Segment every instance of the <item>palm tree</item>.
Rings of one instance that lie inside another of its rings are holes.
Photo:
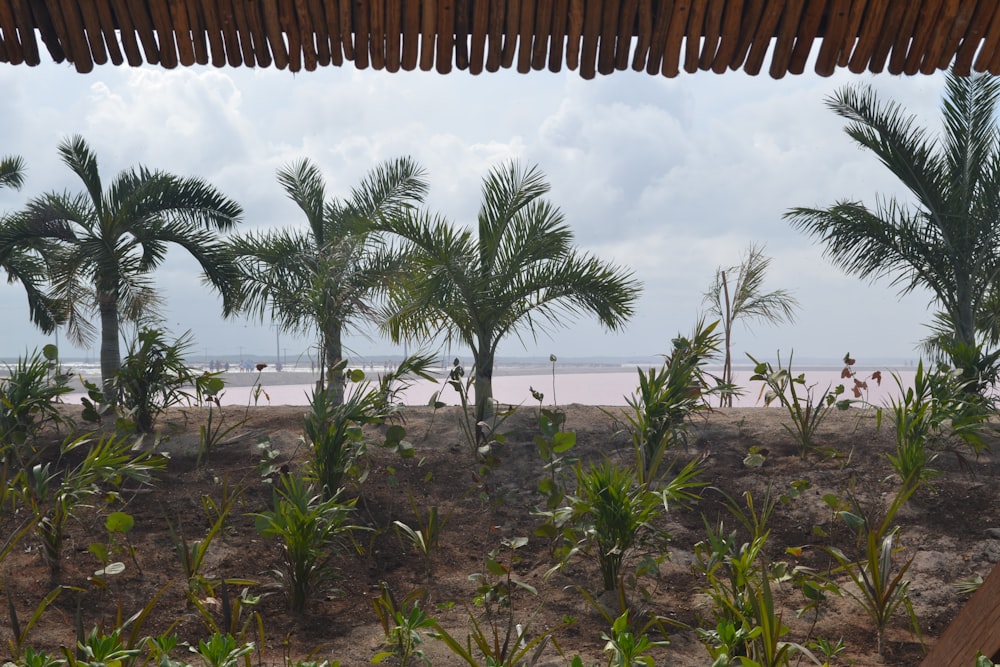
[[[848,273],[873,280],[887,276],[905,294],[923,286],[931,291],[951,328],[951,343],[967,350],[976,347],[983,306],[997,285],[1000,268],[1000,137],[994,116],[1000,89],[1000,79],[984,75],[962,77],[948,73],[942,110],[944,130],[940,137],[933,137],[895,102],[880,102],[875,92],[869,87],[845,87],[827,101],[829,108],[847,120],[846,133],[862,147],[873,152],[913,195],[913,206],[888,195],[877,199],[873,210],[858,201],[840,201],[828,209],[794,208],[784,215],[794,227],[824,242],[826,256]]]
[[[44,287],[46,276],[45,267],[38,249],[29,244],[20,244],[8,243],[4,240],[13,224],[13,217],[3,214],[0,218],[0,266],[7,272],[8,283],[20,282],[26,291],[31,321],[45,333],[52,333],[58,324],[58,306],[53,298],[45,292]],[[6,156],[0,159],[0,188],[8,187],[19,191],[24,182],[25,166],[23,159],[18,156]]]
[[[798,305],[797,301],[787,290],[781,289],[768,292],[763,292],[763,282],[772,258],[765,255],[762,247],[751,244],[737,266],[717,268],[712,285],[704,294],[703,301],[708,304],[708,312],[722,320],[725,351],[721,382],[732,386],[733,380],[731,353],[733,323],[739,320],[754,320],[776,324],[785,321],[794,321],[794,312]],[[724,392],[720,396],[720,406],[732,406],[733,394]]]
[[[0,241],[0,253],[24,243],[47,243],[45,258],[55,296],[62,302],[70,339],[82,345],[93,339],[95,329],[87,317],[97,313],[100,319],[102,384],[107,398],[114,401],[113,380],[121,364],[119,335],[122,320],[137,322],[155,314],[160,302],[149,275],[164,261],[169,243],[184,249],[202,266],[204,281],[222,295],[224,315],[230,315],[237,304],[239,275],[225,245],[217,234],[232,229],[242,217],[241,206],[201,179],[180,177],[140,167],[122,172],[103,190],[96,156],[82,137],[74,136],[61,142],[58,150],[62,160],[81,180],[86,191],[77,194],[48,193],[32,199]]]
[[[305,158],[278,170],[278,180],[288,195],[306,215],[306,229],[287,229],[248,234],[233,240],[234,253],[240,258],[244,280],[243,309],[261,319],[269,312],[283,330],[303,333],[316,332],[319,336],[321,387],[329,386],[336,406],[343,400],[343,336],[349,328],[374,316],[373,300],[398,270],[398,263],[386,253],[377,235],[369,232],[372,221],[397,215],[423,200],[427,190],[423,170],[408,157],[382,163],[372,170],[346,200],[327,199],[323,178],[317,166]]]
[[[572,233],[559,210],[543,198],[550,188],[538,168],[524,169],[514,162],[494,169],[484,181],[476,235],[470,229],[456,227],[441,217],[419,212],[400,218],[386,228],[402,239],[397,251],[411,263],[408,280],[399,283],[390,295],[384,327],[393,339],[425,339],[440,334],[450,341],[460,341],[470,347],[475,361],[475,417],[477,424],[486,417],[493,394],[492,383],[495,355],[499,342],[512,334],[534,336],[552,326],[564,326],[576,314],[594,314],[607,329],[618,330],[630,317],[641,288],[629,271],[573,250]]]

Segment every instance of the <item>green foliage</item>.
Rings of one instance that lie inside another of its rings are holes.
[[[153,328],[144,328],[139,330],[115,376],[116,403],[123,417],[130,422],[138,434],[152,433],[156,418],[168,408],[178,404],[191,402],[194,396],[191,392],[198,383],[204,381],[204,376],[195,373],[186,365],[185,358],[192,346],[192,339],[189,333],[173,341],[169,341],[164,331]]]
[[[906,195],[877,197],[872,208],[856,200],[842,200],[825,209],[795,208],[784,215],[793,226],[825,244],[825,255],[846,272],[868,280],[886,277],[904,293],[928,288],[951,326],[947,338],[972,346],[983,337],[997,342],[996,314],[986,311],[991,300],[995,300],[996,278],[1000,271],[1000,238],[996,233],[996,222],[1000,215],[1000,202],[995,194],[1000,188],[1000,171],[995,167],[1000,156],[996,112],[1000,83],[992,76],[960,76],[950,71],[945,80],[941,132],[928,132],[898,103],[880,100],[873,86],[845,86],[826,101],[829,108],[846,121],[845,133],[859,146],[871,152],[899,181]]]
[[[95,441],[86,435],[63,442],[58,461],[34,465],[21,479],[20,497],[25,506],[37,519],[37,526],[43,545],[43,551],[53,576],[59,573],[61,566],[61,555],[66,523],[90,499],[103,496],[108,502],[118,497],[117,490],[125,480],[141,484],[151,484],[153,471],[165,467],[165,459],[152,452],[136,452],[128,438],[113,435],[100,437]],[[74,465],[63,467],[70,461],[79,461]]]
[[[341,502],[337,491],[328,498],[296,475],[282,475],[280,488],[274,490],[274,510],[256,514],[256,529],[261,535],[279,540],[283,549],[283,565],[276,573],[288,593],[290,606],[293,612],[303,612],[309,598],[334,576],[334,569],[330,563],[333,552],[347,535],[357,527],[346,524],[354,505],[353,501]]]
[[[376,387],[366,382],[364,373],[356,368],[349,376],[355,386],[344,395],[330,388],[315,390],[310,398],[310,409],[304,417],[304,439],[310,450],[310,474],[319,484],[325,498],[332,498],[349,478],[363,480],[367,474],[364,465],[368,442],[364,430],[366,426],[383,425],[397,413],[399,407],[394,401],[397,394],[397,385],[410,375],[424,376],[431,358],[421,355],[414,355],[402,361],[395,371],[384,376]],[[393,450],[401,456],[408,457],[413,455],[412,446],[405,440],[406,430],[401,424],[393,423],[386,428],[379,445]]]
[[[651,641],[646,634],[634,635],[628,619],[628,610],[614,620],[611,630],[611,634],[602,633],[602,637],[606,642],[604,650],[609,656],[608,667],[655,667],[656,663],[654,658],[646,653],[651,649],[660,646],[666,646],[670,643],[666,641]]]
[[[239,644],[233,636],[227,633],[215,633],[206,640],[201,640],[196,647],[192,646],[190,650],[201,658],[205,667],[236,667],[239,663],[241,658],[245,658],[244,663],[247,667],[251,664],[248,655],[254,651],[254,643],[245,643]]]
[[[50,192],[31,199],[1,242],[0,254],[27,244],[43,247],[47,276],[59,305],[69,339],[82,346],[94,338],[95,328],[88,319],[97,314],[100,319],[102,389],[110,401],[116,398],[112,381],[121,362],[119,339],[122,322],[153,322],[162,303],[149,276],[165,261],[171,244],[182,247],[200,266],[206,283],[222,295],[224,315],[233,312],[239,275],[218,233],[230,231],[242,218],[242,208],[200,178],[186,178],[142,167],[126,169],[109,181],[102,182],[97,156],[80,135],[63,140],[57,150],[62,161],[79,179],[83,188],[78,193]]]
[[[893,525],[896,514],[917,488],[913,483],[905,483],[887,509],[881,522],[877,524],[852,496],[851,500],[852,511],[842,510],[837,513],[856,534],[862,549],[862,557],[858,560],[851,559],[837,547],[826,547],[825,551],[838,563],[834,573],[845,573],[854,585],[844,589],[859,605],[875,626],[878,656],[883,656],[883,640],[886,627],[890,620],[899,610],[904,609],[909,617],[914,634],[920,635],[919,624],[909,597],[909,581],[905,577],[913,558],[897,564],[895,555],[900,549],[896,546],[899,534],[899,527]]]
[[[397,658],[401,667],[405,667],[415,659],[431,666],[431,662],[425,655],[420,647],[424,641],[424,631],[435,628],[435,623],[420,607],[422,601],[426,601],[427,595],[424,589],[414,589],[398,604],[387,583],[382,581],[382,595],[372,599],[373,606],[381,624],[389,650],[377,653],[371,660],[371,664],[379,664],[390,658]]]
[[[222,531],[233,509],[239,501],[243,491],[242,487],[231,489],[227,481],[221,484],[221,496],[218,503],[209,495],[202,496],[201,503],[209,523],[209,527],[204,537],[190,542],[184,533],[183,524],[178,516],[178,524],[176,528],[170,518],[166,517],[175,552],[186,578],[190,592],[203,592],[214,596],[214,587],[220,582],[214,582],[204,577],[201,571],[204,560],[213,541]]]
[[[196,466],[200,467],[202,463],[206,462],[213,448],[219,444],[235,430],[242,426],[245,422],[245,418],[226,425],[221,399],[226,382],[220,377],[220,373],[210,373],[206,372],[197,377],[195,388],[199,402],[208,402],[208,413],[206,423],[199,426],[199,445]]]
[[[556,550],[557,563],[549,573],[560,570],[579,555],[597,560],[601,574],[603,589],[609,591],[619,587],[623,565],[638,556],[643,562],[642,571],[653,569],[664,556],[669,535],[655,523],[670,502],[686,502],[696,498],[690,491],[700,485],[692,479],[697,475],[697,462],[693,461],[660,491],[654,492],[638,483],[633,469],[621,467],[610,460],[584,467],[581,463],[576,466],[576,492],[566,496],[564,505],[551,511],[538,512],[547,520],[536,532],[541,536],[561,539],[562,543]]]
[[[123,642],[121,635],[121,629],[117,628],[109,634],[101,631],[95,627],[82,641],[78,642],[76,653],[63,646],[63,650],[67,667],[104,667],[123,663],[131,660],[140,654],[142,650],[135,648],[127,648]]]
[[[125,567],[122,562],[111,562],[112,557],[120,553],[124,553],[130,558],[138,573],[142,575],[142,570],[136,557],[136,550],[129,540],[128,535],[134,527],[135,521],[133,516],[124,512],[117,511],[109,513],[105,520],[105,529],[107,533],[107,539],[106,543],[96,542],[89,545],[88,550],[102,563],[103,567],[100,573],[104,575],[113,574],[119,569],[123,571]]]
[[[850,406],[850,399],[838,399],[845,392],[843,384],[832,389],[828,388],[817,397],[815,390],[816,385],[807,385],[804,373],[794,375],[792,369],[792,358],[790,354],[787,368],[783,366],[779,352],[776,369],[770,362],[760,362],[752,356],[747,355],[755,365],[750,381],[760,381],[764,383],[762,390],[765,406],[769,406],[776,401],[787,411],[791,420],[791,425],[783,424],[784,428],[794,438],[801,449],[801,455],[804,457],[815,448],[815,437],[819,428],[832,409],[847,410]]]
[[[772,583],[790,581],[803,592],[808,604],[797,613],[817,608],[827,592],[835,589],[803,567],[789,568],[785,562],[769,560],[766,547],[770,531],[768,525],[778,501],[787,502],[797,495],[798,489],[794,488],[789,494],[774,496],[769,489],[764,501],[758,505],[749,492],[744,493],[745,509],[727,496],[725,500],[726,507],[748,533],[746,539],[741,539],[737,530],[726,534],[722,520],[714,527],[705,521],[707,538],[695,545],[695,571],[706,583],[705,591],[712,601],[715,627],[711,629],[698,628],[698,632],[713,661],[713,666],[723,667],[732,665],[776,667],[789,664],[794,656],[801,654],[816,662],[810,651],[802,645],[783,639],[790,633],[774,603]]]
[[[713,394],[727,394],[732,388],[716,381],[704,369],[704,365],[718,353],[721,337],[716,331],[718,322],[706,323],[700,319],[690,337],[678,336],[672,340],[672,354],[664,356],[665,362],[658,370],[639,371],[639,386],[635,394],[626,399],[629,407],[628,428],[638,465],[637,472],[640,483],[651,486],[663,474],[666,456],[671,449],[686,442],[688,421],[693,414],[709,408],[706,398]]]
[[[890,407],[895,423],[896,453],[886,455],[904,484],[917,486],[939,474],[931,465],[937,457],[934,446],[952,439],[960,440],[968,444],[977,454],[986,446],[983,437],[985,425],[989,414],[979,394],[968,390],[969,386],[962,376],[940,367],[935,371],[926,371],[921,360],[917,367],[912,386],[906,386],[899,376],[893,375],[902,399],[891,398]]]
[[[979,651],[976,656],[976,662],[974,663],[974,667],[997,667],[997,664],[992,661],[988,656],[984,655]]]
[[[441,518],[437,506],[432,506],[427,509],[426,516],[423,515],[411,490],[409,495],[411,510],[414,517],[416,529],[403,522],[397,520],[392,522],[399,534],[403,536],[424,559],[427,577],[431,575],[432,559],[432,554],[439,546],[439,541],[441,532],[449,517]]]
[[[543,462],[543,469],[546,475],[541,478],[538,484],[538,490],[546,499],[546,509],[556,509],[565,497],[564,480],[565,472],[576,464],[576,459],[565,455],[576,445],[576,432],[563,430],[567,415],[560,410],[540,408],[538,419],[540,434],[535,436],[535,442],[540,456]]]
[[[337,493],[348,477],[364,478],[363,472],[358,466],[365,452],[364,425],[381,423],[381,417],[376,411],[381,401],[375,391],[353,391],[339,402],[336,392],[327,389],[314,391],[309,400],[309,410],[304,417],[304,438],[311,451],[310,472],[318,482],[325,498],[331,498]]]
[[[428,189],[424,170],[408,156],[385,161],[373,168],[346,198],[328,197],[321,170],[306,158],[281,167],[277,172],[278,182],[303,213],[307,226],[249,234],[233,239],[232,248],[239,260],[243,279],[242,308],[256,318],[272,317],[284,331],[317,335],[321,368],[320,391],[332,390],[336,404],[344,387],[343,335],[361,323],[375,320],[375,300],[399,278],[400,263],[386,254],[382,240],[369,229],[377,222],[394,217],[422,202]]]
[[[465,370],[459,359],[455,358],[445,384],[455,390],[458,395],[461,409],[459,417],[459,425],[468,449],[476,462],[483,463],[486,468],[497,465],[499,461],[496,455],[496,446],[501,445],[506,441],[506,434],[501,431],[503,424],[516,410],[513,406],[506,410],[501,410],[492,401],[486,417],[477,421],[475,410],[470,400],[472,393],[475,371],[474,366],[469,377],[465,378]],[[440,390],[431,397],[430,403],[437,409],[445,404],[439,401]]]
[[[69,375],[61,372],[58,362],[58,354],[55,346],[47,345],[40,352],[36,350],[29,356],[19,358],[15,366],[7,368],[7,377],[0,379],[0,458],[5,463],[12,463],[22,468],[27,467],[35,455],[30,443],[45,423],[61,424],[63,419],[55,404],[58,399],[72,390],[68,385]]]

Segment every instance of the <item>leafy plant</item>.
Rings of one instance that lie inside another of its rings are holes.
[[[413,590],[398,605],[387,583],[382,582],[383,594],[372,600],[375,611],[383,628],[387,645],[390,650],[377,653],[371,660],[372,664],[378,664],[391,657],[397,658],[401,667],[406,667],[414,658],[430,666],[431,662],[425,655],[420,647],[424,641],[424,631],[434,628],[434,621],[420,608],[421,600],[426,600],[426,591],[422,589]]]
[[[721,521],[714,527],[705,520],[707,538],[695,545],[695,571],[706,583],[705,591],[711,600],[715,626],[711,629],[699,628],[698,632],[716,666],[734,664],[775,667],[790,664],[791,657],[800,654],[817,662],[809,650],[801,644],[784,640],[790,629],[782,622],[782,614],[774,605],[772,582],[793,581],[807,599],[807,605],[797,613],[817,608],[825,593],[834,589],[803,568],[789,568],[786,563],[769,559],[766,548],[770,530],[768,526],[777,502],[795,497],[798,490],[794,485],[790,493],[776,497],[769,489],[762,503],[756,503],[749,492],[744,493],[745,509],[730,497],[725,496],[725,506],[748,533],[743,540],[735,530],[727,534]]]
[[[122,640],[121,629],[117,628],[108,634],[95,627],[84,639],[78,642],[76,653],[70,651],[67,647],[63,647],[67,667],[102,667],[125,663],[142,653],[140,648],[128,648]]]
[[[469,578],[477,584],[473,600],[475,607],[482,611],[482,619],[470,611],[469,618],[471,629],[464,643],[449,633],[435,620],[431,620],[434,630],[429,636],[440,641],[457,657],[472,667],[531,667],[536,664],[555,629],[547,630],[528,640],[526,627],[517,622],[516,596],[518,591],[537,596],[537,589],[513,575],[514,568],[520,561],[516,551],[528,543],[527,538],[501,539],[501,545],[486,555],[484,571],[472,574]],[[503,560],[503,551],[509,552],[508,561]],[[486,661],[481,662],[476,655],[477,650]]]
[[[750,380],[763,382],[762,392],[765,406],[769,406],[776,401],[787,411],[791,420],[791,425],[783,424],[784,429],[799,443],[802,457],[814,449],[816,432],[832,409],[847,410],[850,406],[850,400],[837,398],[845,392],[843,385],[827,389],[817,397],[815,390],[816,385],[807,385],[804,373],[793,375],[791,354],[787,367],[783,366],[779,352],[776,368],[769,362],[760,362],[748,354],[755,367]]]
[[[222,531],[229,516],[242,495],[242,487],[231,489],[227,481],[221,484],[221,496],[218,503],[209,495],[202,496],[201,503],[209,522],[209,528],[203,538],[189,542],[183,531],[183,524],[179,521],[176,528],[168,516],[166,520],[177,557],[187,580],[189,590],[193,592],[202,591],[212,595],[215,583],[205,578],[201,572],[204,560],[213,541]]]
[[[199,402],[207,402],[208,410],[206,423],[199,426],[199,443],[196,467],[200,467],[203,462],[207,461],[212,450],[234,431],[242,426],[245,422],[246,417],[231,424],[226,424],[221,398],[226,382],[216,373],[205,373],[198,377],[196,389]]]
[[[124,553],[129,557],[139,574],[143,572],[136,557],[136,550],[128,538],[128,534],[134,527],[135,521],[133,516],[124,512],[117,511],[109,514],[105,520],[105,527],[107,534],[107,543],[96,542],[89,545],[88,549],[103,565],[103,572],[107,573],[110,567],[116,564],[111,562],[111,558],[119,553]],[[117,563],[123,570],[125,564]]]
[[[195,373],[186,364],[185,357],[193,344],[189,333],[169,342],[164,331],[154,328],[142,328],[137,333],[136,340],[130,345],[124,360],[115,374],[114,383],[118,406],[123,416],[139,434],[147,434],[152,432],[157,417],[169,407],[191,401],[194,397],[190,390],[206,378]]]
[[[731,385],[725,385],[708,374],[703,367],[718,352],[722,337],[715,331],[719,322],[706,323],[700,319],[690,337],[678,336],[672,340],[672,353],[664,357],[664,364],[657,370],[639,371],[639,385],[635,393],[626,399],[629,408],[627,416],[628,430],[636,456],[638,480],[642,484],[649,486],[665,473],[664,467],[667,451],[686,442],[688,420],[693,414],[709,408],[707,397],[713,394],[726,394],[732,390]]]
[[[407,524],[397,520],[392,522],[396,529],[424,558],[427,575],[431,574],[431,556],[433,551],[438,548],[441,530],[447,522],[447,516],[443,520],[439,514],[437,506],[432,506],[427,509],[426,517],[423,516],[411,491],[410,496],[411,508],[417,528],[412,528]]]
[[[253,642],[238,644],[233,636],[227,633],[215,633],[206,640],[200,640],[197,647],[192,646],[190,650],[201,658],[205,667],[236,667],[241,658],[249,655],[254,649]],[[249,659],[243,661],[249,667]]]
[[[602,633],[602,639],[606,640],[604,650],[609,656],[608,667],[655,667],[656,663],[654,658],[646,653],[654,647],[669,645],[667,640],[657,641],[651,641],[646,634],[635,635],[629,623],[627,610],[622,615],[615,619],[611,629],[611,634]]]
[[[495,447],[506,442],[506,434],[501,431],[502,425],[516,410],[513,406],[506,410],[500,410],[491,397],[487,416],[478,420],[474,413],[474,406],[470,400],[475,376],[475,368],[468,378],[465,378],[465,370],[459,359],[455,358],[445,384],[455,390],[458,395],[461,409],[459,419],[459,423],[465,442],[475,461],[484,463],[488,466],[496,464]],[[431,402],[436,408],[445,405],[438,401],[439,391],[431,398]]]
[[[108,500],[117,498],[117,488],[126,480],[144,484],[151,483],[153,471],[164,468],[166,460],[152,452],[136,452],[128,439],[116,435],[104,436],[95,441],[86,435],[65,441],[61,448],[59,461],[34,465],[22,478],[20,495],[25,505],[38,519],[37,525],[43,545],[43,551],[53,576],[57,575],[61,568],[61,555],[66,523],[89,499],[102,495]],[[70,468],[61,470],[59,464],[71,456],[74,460],[86,446],[79,463]]]
[[[576,444],[576,432],[563,430],[567,415],[560,410],[540,408],[538,419],[540,434],[535,436],[535,441],[546,475],[538,482],[538,490],[546,499],[546,508],[555,509],[566,495],[563,485],[564,472],[576,463],[576,459],[565,456]]]
[[[47,345],[40,351],[36,351],[28,357],[20,357],[13,367],[7,366],[7,377],[0,380],[0,458],[3,462],[14,464],[21,468],[28,467],[34,458],[34,453],[24,449],[29,440],[33,440],[41,427],[48,422],[62,423],[64,419],[54,404],[58,399],[72,390],[68,385],[69,375],[61,372],[58,363],[58,351],[54,345]]]
[[[896,453],[886,456],[904,483],[918,485],[936,476],[939,472],[930,467],[938,455],[931,449],[934,445],[954,439],[967,443],[974,452],[978,453],[986,446],[983,437],[985,424],[989,414],[983,407],[980,395],[969,391],[966,381],[962,377],[940,367],[935,371],[926,371],[921,360],[917,367],[912,386],[906,386],[899,376],[893,375],[902,399],[891,399],[890,406],[896,425]]]
[[[615,590],[619,585],[623,565],[633,557],[641,555],[645,561],[643,569],[653,568],[665,553],[669,534],[655,525],[655,521],[671,502],[685,502],[695,499],[691,490],[701,485],[693,479],[698,474],[697,461],[692,461],[659,492],[654,492],[637,483],[634,469],[621,467],[609,460],[584,468],[581,463],[576,466],[576,492],[566,497],[566,504],[554,510],[540,513],[547,521],[536,533],[546,537],[561,538],[562,543],[556,550],[557,563],[549,573],[559,570],[580,554],[597,561],[601,574],[603,589],[607,591]]]
[[[395,371],[382,378],[378,387],[366,382],[363,371],[356,369],[349,374],[349,378],[356,385],[344,395],[330,388],[315,390],[310,398],[310,409],[304,419],[304,439],[311,452],[310,473],[318,483],[325,498],[333,498],[349,476],[363,480],[366,474],[361,465],[366,452],[365,426],[385,424],[396,412],[397,407],[392,401],[395,394],[395,385],[409,374],[425,374],[429,357],[414,355],[403,361]],[[402,456],[413,456],[412,447],[405,439],[407,430],[396,422],[388,426],[379,445],[392,449]]]
[[[283,548],[283,564],[277,575],[288,592],[291,611],[302,612],[310,596],[333,577],[334,570],[330,562],[333,551],[344,537],[357,527],[346,524],[353,507],[354,501],[341,502],[337,491],[329,498],[294,474],[282,475],[280,488],[274,490],[274,510],[256,514],[256,529],[261,535],[279,540]]]
[[[846,593],[856,601],[875,626],[877,654],[883,656],[885,629],[892,617],[901,609],[905,609],[915,635],[920,636],[919,624],[909,597],[909,582],[905,577],[913,560],[912,556],[903,563],[896,563],[894,556],[899,550],[897,546],[899,527],[893,525],[895,515],[917,488],[913,483],[905,482],[887,509],[881,522],[877,524],[862,510],[859,503],[852,498],[853,512],[843,510],[838,513],[848,526],[856,532],[862,548],[862,559],[855,561],[838,548],[829,546],[824,549],[839,564],[832,574],[843,572],[850,578],[854,587],[846,587]]]
[[[819,636],[817,639],[809,642],[808,647],[828,660],[827,661],[835,659],[847,648],[842,637],[835,642]]]

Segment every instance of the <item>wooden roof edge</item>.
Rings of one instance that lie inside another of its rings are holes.
[[[463,0],[459,10],[440,0],[249,0],[187,0],[190,11],[179,0],[0,0],[0,63],[41,65],[40,49],[30,49],[38,35],[53,62],[69,61],[80,72],[122,62],[124,52],[130,65],[145,63],[169,68],[210,62],[217,67],[274,67],[295,70],[351,64],[358,69],[414,70],[418,51],[420,69],[444,74],[455,68],[474,74],[506,68],[518,71],[576,69],[584,79],[629,69],[672,78],[682,72],[740,70],[756,76],[767,62],[772,79],[812,69],[825,77],[845,68],[855,73],[928,74],[959,64],[958,71],[999,73],[1000,13],[990,8],[995,0],[952,0],[940,11],[942,0],[881,0],[868,6],[846,0],[699,0],[692,5],[674,0],[543,0],[510,4],[508,0]]]

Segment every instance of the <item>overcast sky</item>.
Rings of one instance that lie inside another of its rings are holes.
[[[937,131],[943,76],[788,76],[779,81],[735,72],[666,78],[627,71],[585,82],[576,72],[479,75],[358,71],[349,67],[294,74],[276,70],[191,68],[173,70],[99,67],[90,75],[79,75],[70,65],[0,66],[0,155],[19,154],[27,161],[27,179],[21,191],[0,190],[0,212],[17,210],[27,198],[50,190],[79,192],[80,182],[58,159],[56,147],[67,135],[82,134],[97,155],[105,185],[122,169],[140,165],[205,178],[245,207],[244,229],[304,224],[302,214],[285,196],[274,175],[278,167],[306,156],[325,173],[328,195],[345,196],[377,162],[409,154],[427,170],[430,186],[429,207],[461,225],[475,221],[482,179],[493,166],[512,158],[540,166],[552,185],[550,199],[561,208],[582,249],[631,268],[646,288],[628,329],[612,335],[587,319],[535,341],[509,340],[500,355],[577,357],[622,355],[640,358],[667,352],[673,335],[691,330],[716,267],[735,263],[749,243],[764,243],[773,261],[767,287],[790,289],[802,304],[795,324],[736,330],[736,356],[795,352],[796,357],[838,358],[849,351],[861,361],[916,357],[915,345],[925,334],[929,297],[922,293],[900,298],[887,282],[870,284],[841,273],[821,257],[822,248],[788,226],[781,215],[793,206],[824,206],[844,197],[873,202],[876,193],[904,194],[875,158],[855,147],[842,131],[843,122],[824,106],[824,99],[842,85],[865,82],[903,103]],[[192,331],[198,358],[242,353],[267,362],[280,344],[289,359],[308,352],[312,341],[276,334],[269,322],[223,321],[218,298],[201,286],[195,265],[176,247],[155,280],[167,299],[164,324],[175,333]],[[21,286],[0,285],[0,355],[13,356],[50,341],[31,328]],[[354,336],[347,342],[357,356],[377,357],[402,350],[382,340]],[[61,341],[64,355],[86,355]]]

